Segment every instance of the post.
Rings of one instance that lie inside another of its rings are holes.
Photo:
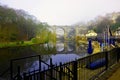
[[[68,72],[68,80],[70,80],[70,71],[69,69]],[[69,68],[70,70],[70,62],[69,64]]]
[[[17,72],[18,72],[16,76],[13,78],[17,80],[22,80],[22,76],[20,74],[20,66],[17,67]]]
[[[60,61],[60,67],[59,76],[59,80],[62,80],[62,63]]]
[[[11,59],[10,64],[10,74],[11,80],[13,79],[13,64],[12,63],[13,61]]]
[[[26,73],[23,73],[23,80],[27,80]]]
[[[117,62],[119,62],[120,56],[120,52],[118,47],[117,49]]]
[[[77,77],[77,60],[73,62],[73,80],[78,80]]]
[[[39,54],[38,58],[39,56],[39,76],[40,80],[42,79],[41,70],[41,56]]]
[[[39,73],[41,70],[41,56],[39,54]]]
[[[53,76],[53,71],[52,68],[53,70],[52,58],[50,58],[50,80],[52,80]]]
[[[108,68],[108,52],[106,50],[105,55],[106,66],[105,64],[106,68],[105,66],[106,71]]]
[[[34,73],[33,77],[34,75],[34,80],[36,80],[35,74],[36,76],[35,71],[35,67],[34,70],[33,75]]]

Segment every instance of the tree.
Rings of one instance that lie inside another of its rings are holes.
[[[46,32],[49,26],[47,23],[42,23],[35,18],[34,16],[30,15],[26,12],[23,10],[17,10],[10,8],[9,8],[5,6],[0,6],[0,39],[2,38],[2,40],[1,40],[0,41],[2,41],[3,41],[4,38],[4,41],[15,41],[14,40],[18,41],[25,40],[30,40],[35,37],[39,34],[45,33],[44,32],[45,30]],[[46,36],[46,33],[45,34]]]

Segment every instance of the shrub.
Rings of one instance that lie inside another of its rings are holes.
[[[18,40],[16,43],[18,46],[20,44]]]
[[[31,41],[34,43],[38,43],[39,41],[40,40],[36,38],[32,38]]]
[[[24,44],[24,41],[21,41],[21,44]]]

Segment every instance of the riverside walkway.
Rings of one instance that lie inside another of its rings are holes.
[[[119,63],[119,68],[107,79],[109,80],[120,80],[120,65]],[[118,46],[120,47],[120,42]]]
[[[110,80],[120,80],[120,67],[107,79]]]

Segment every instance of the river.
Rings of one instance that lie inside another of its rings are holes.
[[[73,41],[68,41],[64,42],[60,41],[57,41],[56,44],[55,44],[51,42],[50,42],[47,44],[41,44],[24,47],[21,47],[7,48],[0,49],[0,74],[1,74],[7,69],[10,67],[10,60],[12,59],[24,57],[28,56],[37,55],[41,55],[42,60],[49,64],[50,58],[52,58],[53,64],[59,64],[60,62],[64,63],[77,59],[75,58],[80,58],[86,56],[87,56],[87,45],[83,44],[79,45],[79,46]],[[38,67],[38,58],[36,57],[28,59],[27,59],[16,61],[14,62],[13,67],[14,69],[18,69],[15,67],[20,66],[21,66],[23,72],[24,71],[33,69],[37,69]]]

